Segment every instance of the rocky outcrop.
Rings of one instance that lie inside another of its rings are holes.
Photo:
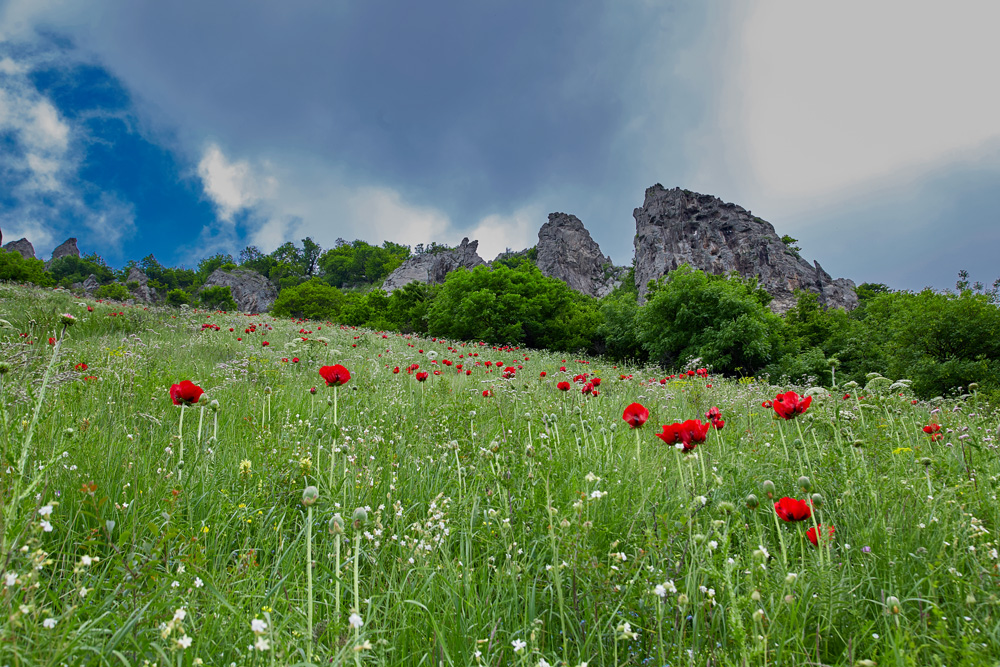
[[[133,298],[137,301],[145,303],[153,303],[157,301],[159,296],[154,288],[148,287],[148,278],[144,272],[136,266],[131,266],[125,282]]]
[[[207,279],[202,288],[214,286],[228,286],[239,310],[245,313],[261,313],[269,310],[278,296],[277,290],[271,282],[258,272],[248,269],[239,268],[228,271],[220,268],[215,270]]]
[[[80,252],[77,246],[77,238],[69,238],[53,250],[52,256],[49,262],[50,263],[67,256],[80,257]]]
[[[97,290],[100,285],[99,281],[94,274],[90,274],[87,279],[83,282],[81,287],[85,293],[89,294],[93,294]]]
[[[621,270],[615,268],[611,258],[603,255],[598,244],[593,240],[581,221],[574,215],[563,213],[551,213],[538,232],[537,256],[536,264],[544,275],[562,280],[576,291],[595,297],[604,297],[621,283]]]
[[[26,259],[36,259],[35,252],[32,244],[25,238],[18,239],[20,240],[10,242],[3,246],[3,250],[18,252]]]
[[[776,233],[772,225],[739,206],[714,197],[676,188],[669,190],[658,184],[646,190],[643,207],[635,209],[633,214],[636,221],[635,256],[635,280],[641,298],[647,291],[647,283],[686,263],[707,273],[719,275],[735,271],[745,277],[757,276],[761,285],[773,298],[770,307],[774,312],[783,313],[796,304],[794,290],[816,291],[823,306],[853,309],[858,303],[853,280],[834,279],[815,262],[811,265],[787,246]]]
[[[430,284],[444,283],[447,273],[462,267],[470,269],[486,263],[477,253],[478,241],[470,241],[465,237],[459,246],[450,250],[420,253],[408,259],[385,279],[382,288],[387,294],[414,281]]]

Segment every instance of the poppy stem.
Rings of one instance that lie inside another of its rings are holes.
[[[780,525],[776,509],[772,514],[778,535],[782,553],[782,559],[784,567],[787,573],[788,566],[787,551]]]
[[[201,405],[200,410],[198,427],[197,436],[197,444],[200,445],[202,441],[203,424],[204,412],[205,408],[204,405]]]
[[[307,598],[308,648],[307,657],[311,659],[313,652],[313,620],[312,565],[312,536],[313,510],[311,504],[307,508],[306,541]]]
[[[636,441],[636,458],[637,466],[641,471],[641,442],[638,428],[633,428],[635,433]]]
[[[779,425],[779,434],[780,434],[784,450],[786,457],[786,462],[790,462],[790,458],[787,447],[787,443],[785,435],[783,430],[783,426]]]
[[[179,463],[183,463],[184,450],[183,427],[186,405],[182,403],[181,406],[181,414],[179,422],[178,439],[179,437]],[[178,470],[178,482],[181,483],[183,471],[179,465]]]

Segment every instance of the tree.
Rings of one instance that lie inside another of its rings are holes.
[[[44,262],[38,259],[26,258],[16,251],[7,251],[0,249],[0,281],[28,282],[45,287],[53,285],[54,281],[52,277],[45,269]]]
[[[197,275],[200,283],[204,283],[214,271],[221,268],[229,270],[236,268],[235,262],[231,254],[218,253],[210,257],[201,260],[198,265]]]
[[[313,278],[301,284],[281,290],[277,299],[272,306],[272,313],[281,317],[292,317],[322,320],[333,320],[337,318],[344,303],[344,294],[339,290],[329,285],[317,278]]]
[[[745,280],[735,273],[728,276],[708,275],[687,265],[683,265],[652,285],[653,289],[638,316],[639,339],[653,360],[666,367],[676,366],[690,358],[701,358],[702,364],[723,372],[752,373],[771,361],[780,350],[782,321],[766,307],[771,298],[754,280]]]
[[[203,288],[199,295],[199,300],[205,308],[218,310],[231,311],[235,311],[238,307],[232,296],[230,286],[216,285]]]

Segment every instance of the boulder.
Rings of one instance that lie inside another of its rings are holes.
[[[228,286],[232,296],[241,312],[248,313],[261,313],[269,310],[278,296],[278,291],[269,280],[259,273],[250,269],[239,268],[228,271],[220,268],[215,270],[208,278],[202,288],[214,286]]]
[[[131,266],[125,282],[135,300],[144,303],[155,303],[158,299],[159,295],[155,289],[148,286],[148,278],[142,270],[135,266]],[[134,283],[139,286],[133,287]]]
[[[817,292],[822,306],[853,309],[858,303],[853,280],[834,279],[815,262],[810,264],[784,243],[769,223],[739,206],[714,197],[676,188],[669,190],[658,184],[647,189],[643,206],[633,211],[636,222],[635,253],[635,279],[641,300],[647,292],[647,283],[660,277],[684,263],[711,274],[723,275],[734,271],[745,277],[757,277],[761,285],[773,298],[770,307],[774,312],[783,313],[796,304],[795,289]]]
[[[100,285],[99,281],[93,273],[82,283],[82,289],[88,294],[93,294],[97,290]]]
[[[47,264],[67,256],[80,257],[80,252],[77,246],[77,238],[69,238],[54,249],[50,260]]]
[[[33,246],[25,237],[18,240],[10,242],[3,246],[3,250],[18,252],[26,259],[34,259],[36,258]]]
[[[621,283],[622,270],[614,267],[611,258],[603,255],[598,244],[593,240],[581,221],[574,215],[563,213],[551,213],[538,232],[537,256],[536,264],[544,275],[562,280],[576,291],[599,298],[605,296]]]
[[[414,281],[430,284],[439,284],[444,282],[446,276],[449,272],[462,267],[469,269],[485,264],[484,260],[477,255],[478,241],[470,241],[465,237],[455,249],[421,253],[408,259],[385,279],[382,288],[387,294]]]

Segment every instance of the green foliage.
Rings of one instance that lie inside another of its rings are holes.
[[[75,283],[83,283],[90,275],[94,274],[99,283],[104,284],[114,281],[114,274],[103,259],[99,255],[94,254],[83,257],[71,256],[63,257],[52,262],[48,269],[53,278],[62,286],[68,287]]]
[[[158,262],[154,255],[150,254],[137,263],[131,262],[118,272],[119,280],[125,280],[130,266],[137,266],[144,272],[148,279],[148,286],[161,291],[169,291],[175,289],[182,289],[189,291],[201,283],[197,273],[189,269],[181,268],[171,268],[165,267]]]
[[[281,290],[277,299],[272,307],[272,313],[280,317],[287,317],[306,318],[324,321],[336,319],[345,303],[344,293],[317,278],[313,278],[299,285]]]
[[[324,273],[324,278],[329,284],[338,287],[380,284],[386,277],[409,257],[410,247],[386,241],[380,248],[361,240],[348,243],[339,239],[337,245],[323,253],[318,262]]]
[[[168,305],[175,306],[190,304],[191,300],[190,295],[182,289],[175,289],[169,291],[166,296],[166,301]]]
[[[621,361],[628,360],[642,361],[648,358],[648,354],[639,337],[638,319],[640,310],[633,282],[631,291],[625,290],[617,291],[600,301],[600,311],[602,319],[597,331],[597,336],[606,355],[613,359]]]
[[[196,274],[198,278],[199,284],[203,284],[214,271],[220,268],[230,270],[236,267],[235,261],[230,254],[217,253],[217,254],[204,259],[199,262]]]
[[[496,258],[493,264],[501,264],[509,268],[514,269],[524,263],[536,263],[537,259],[537,246],[532,247],[519,252],[513,252],[509,250]]]
[[[216,285],[203,288],[198,296],[200,302],[205,308],[228,311],[236,311],[238,308],[236,303],[232,296],[231,291],[229,286]]]
[[[127,301],[131,296],[126,286],[116,282],[100,286],[95,292],[95,297],[102,299],[109,299],[119,301]]]
[[[404,333],[427,333],[428,310],[435,297],[440,290],[440,286],[432,286],[417,282],[411,282],[403,287],[393,291],[388,300],[386,316],[388,327]]]
[[[37,259],[24,258],[21,254],[15,251],[7,251],[0,249],[0,281],[8,282],[31,283],[41,286],[50,286],[54,284],[53,278],[45,269],[44,262]]]
[[[797,256],[802,249],[797,245],[798,240],[786,234],[781,237],[781,240],[791,252]]]
[[[518,343],[530,346],[569,351],[589,348],[601,319],[594,300],[576,293],[560,280],[543,276],[536,266],[524,262],[514,270],[500,264],[492,269],[480,265],[473,270],[459,269],[449,274],[441,290],[428,310],[428,333],[457,339],[478,340],[494,343]]]
[[[689,358],[700,358],[703,364],[725,373],[753,373],[773,360],[780,348],[783,322],[766,307],[771,297],[753,281],[742,280],[738,275],[714,276],[683,265],[656,283],[638,317],[639,340],[653,359],[668,367],[677,365]]]

